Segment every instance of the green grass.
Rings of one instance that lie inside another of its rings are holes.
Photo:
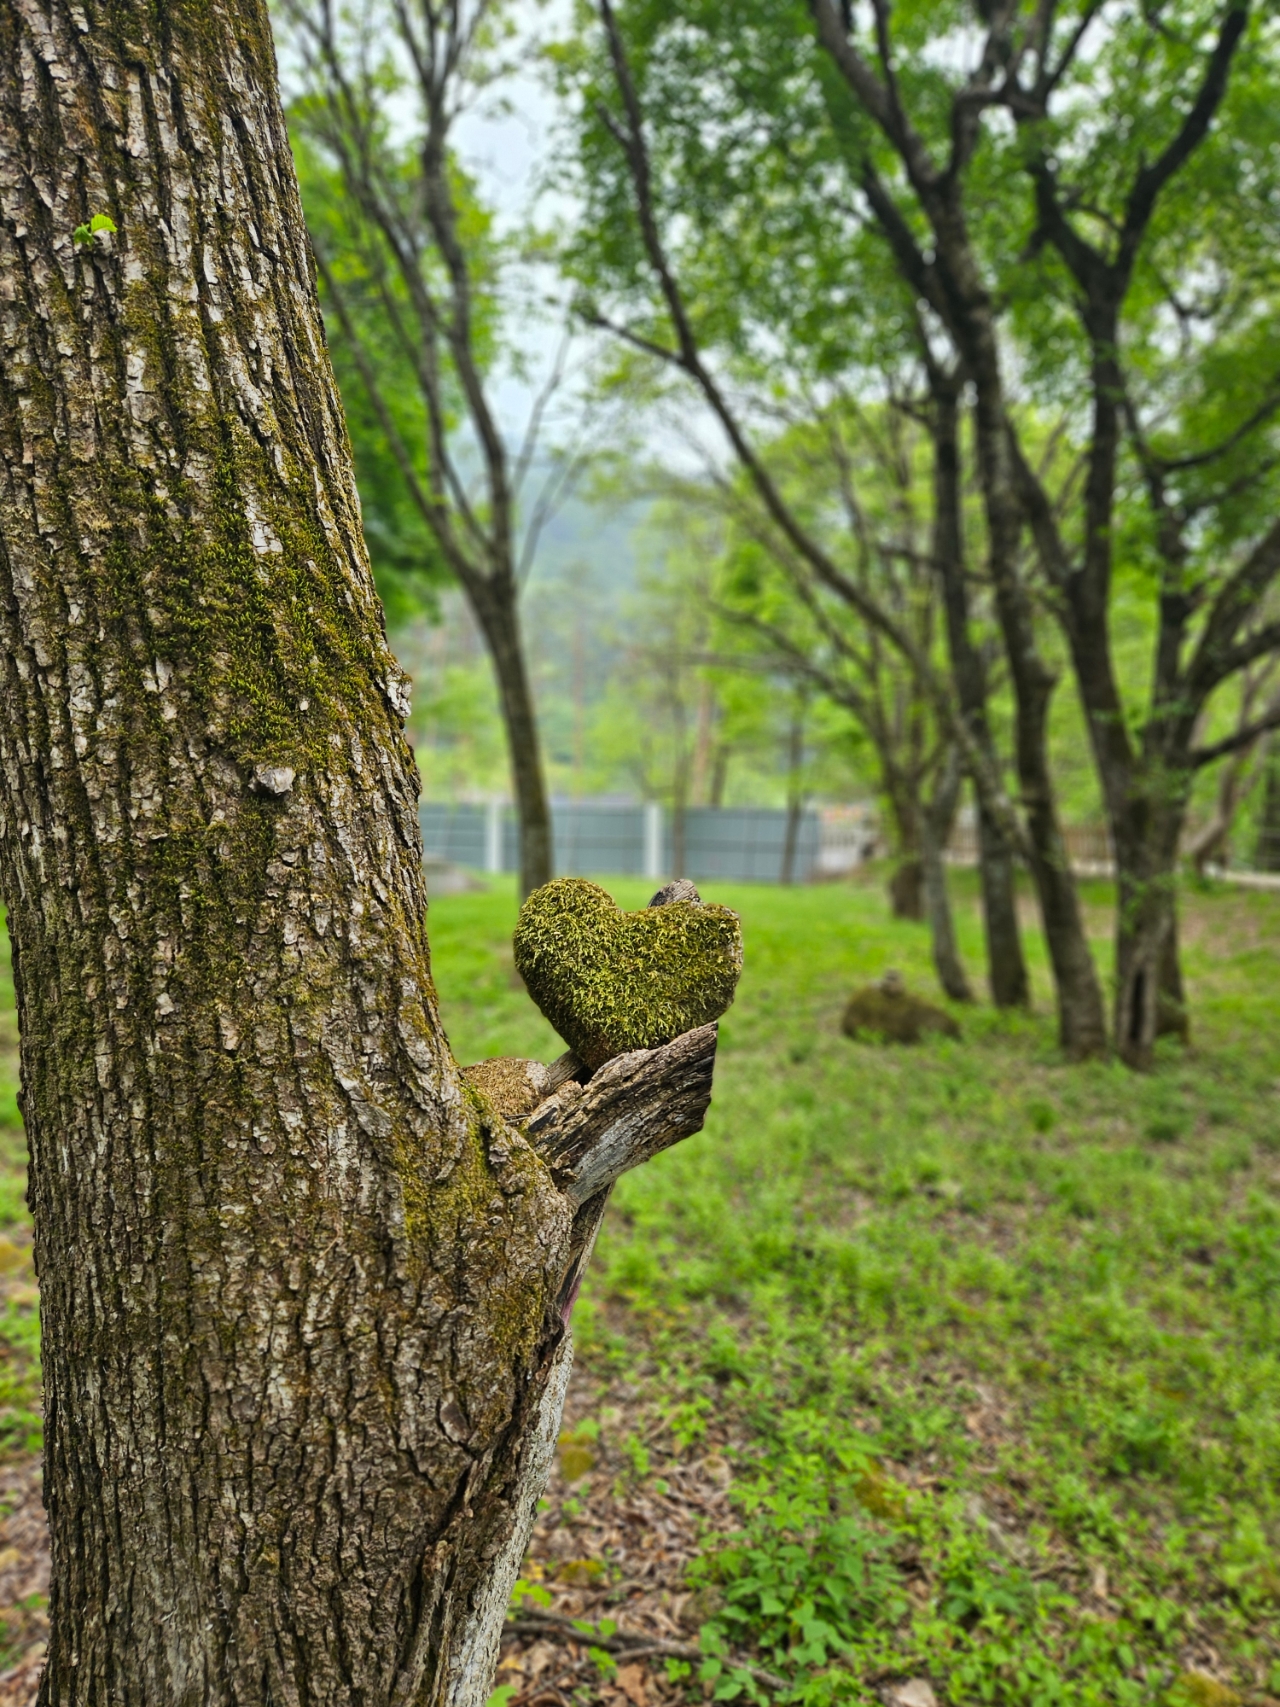
[[[575,1321],[583,1358],[624,1376],[664,1409],[674,1438],[694,1453],[707,1426],[732,1424],[740,1531],[708,1541],[698,1569],[707,1683],[717,1698],[749,1697],[757,1686],[720,1657],[747,1647],[793,1681],[796,1701],[873,1703],[882,1678],[924,1674],[951,1703],[1192,1704],[1215,1707],[1280,1693],[1280,897],[1209,891],[1187,897],[1185,937],[1194,1047],[1169,1049],[1147,1079],[1111,1066],[1065,1067],[1056,1056],[1043,960],[1029,930],[1038,1013],[1029,1017],[959,1010],[966,1037],[899,1051],[848,1042],[837,1029],[843,997],[893,964],[922,992],[934,990],[924,928],[890,921],[878,885],[789,890],[707,885],[743,916],[747,961],[737,1003],[725,1021],[707,1130],[620,1183]],[[510,959],[515,894],[507,885],[432,903],[430,929],[443,1016],[460,1061],[507,1053],[552,1059],[563,1047],[523,994]],[[22,1291],[0,1310],[0,1443],[11,1453],[36,1440],[36,1313]],[[22,1239],[22,1144],[15,1122],[16,1040],[8,975],[0,977],[0,1218]],[[961,941],[975,974],[980,965],[973,881],[956,878]],[[1104,965],[1109,894],[1095,885],[1087,895]],[[1206,1694],[1215,1654],[1238,1693]],[[645,885],[610,883],[622,905],[643,904]]]
[[[743,916],[747,962],[737,1003],[723,1025],[714,1101],[705,1132],[620,1183],[576,1321],[584,1357],[623,1370],[657,1397],[692,1450],[707,1419],[734,1419],[742,1534],[708,1548],[699,1570],[718,1610],[703,1633],[706,1649],[753,1647],[809,1701],[876,1701],[875,1679],[924,1672],[956,1702],[1159,1703],[1208,1699],[1197,1656],[1216,1653],[1244,1700],[1280,1691],[1280,1002],[1280,898],[1222,891],[1187,897],[1185,939],[1195,1044],[1163,1052],[1157,1073],[1140,1079],[1115,1066],[1065,1067],[1055,1053],[1043,961],[1033,963],[1039,1013],[1029,1018],[960,1010],[966,1038],[902,1051],[849,1043],[837,1029],[842,999],[893,964],[920,990],[933,990],[924,928],[890,921],[877,886],[782,890],[708,885]],[[445,1021],[461,1060],[511,1052],[550,1058],[560,1047],[513,981],[507,945],[515,900],[507,888],[435,903],[431,934]],[[976,973],[981,963],[971,879],[959,878],[961,940]],[[1095,885],[1087,897],[1105,965],[1108,892]],[[710,1660],[719,1696],[749,1695],[750,1681]],[[643,904],[642,885],[614,883],[623,905]]]

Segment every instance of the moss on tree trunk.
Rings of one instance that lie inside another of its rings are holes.
[[[0,866],[13,939],[43,1318],[53,1570],[51,1639],[42,1700],[50,1704],[391,1704],[467,1700],[485,1685],[450,1676],[515,1528],[540,1404],[563,1337],[556,1301],[569,1257],[572,1213],[540,1158],[463,1083],[441,1032],[430,975],[413,764],[400,730],[408,699],[374,594],[276,88],[269,22],[260,2],[14,0],[0,14]],[[100,212],[116,233],[74,235]]]

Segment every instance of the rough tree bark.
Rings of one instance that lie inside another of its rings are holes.
[[[944,754],[932,798],[921,813],[921,861],[925,911],[929,922],[935,968],[943,989],[954,1001],[973,1000],[956,940],[946,880],[945,850],[955,816],[963,777],[958,750],[953,746]]]
[[[963,369],[944,372],[931,356],[926,339],[922,338],[929,374],[932,415],[930,424],[934,447],[934,558],[942,586],[952,675],[961,711],[992,771],[999,772],[999,763],[988,719],[986,672],[980,652],[971,635],[962,518],[959,401]],[[1013,852],[994,817],[979,797],[978,815],[979,865],[990,992],[998,1007],[1027,1007],[1030,1003],[1029,981],[1021,945]]]
[[[441,1029],[432,984],[404,680],[387,647],[363,547],[349,454],[326,355],[262,0],[7,0],[0,21],[0,873],[12,935],[42,1314],[53,1584],[45,1705],[469,1707],[484,1700],[498,1627],[549,1454],[569,1359],[565,1315],[609,1181],[620,1167],[695,1128],[708,1096],[715,1028],[605,1069],[582,1092],[569,1143],[544,1151],[460,1074]],[[544,1075],[558,1130],[573,1096]],[[116,234],[82,229],[107,214]]]

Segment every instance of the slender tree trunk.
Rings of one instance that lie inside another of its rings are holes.
[[[1155,1040],[1160,1035],[1188,1036],[1188,1022],[1177,949],[1177,853],[1186,797],[1179,790],[1174,797],[1153,801],[1149,796],[1136,798],[1115,831],[1117,874],[1115,1039],[1122,1060],[1138,1070],[1148,1070],[1153,1063]]]
[[[567,1365],[566,1308],[609,1183],[576,1133],[572,1157],[538,1149],[461,1078],[440,1026],[429,963],[414,768],[402,732],[408,687],[387,647],[367,561],[260,0],[154,7],[143,0],[12,0],[0,17],[0,877],[13,943],[42,1323],[52,1584],[43,1707],[412,1707],[484,1703],[505,1602],[554,1440]],[[639,1071],[682,1075],[683,1100],[649,1147],[690,1126],[709,1091],[714,1027],[646,1055]],[[96,213],[114,220],[116,235],[73,234]],[[581,1106],[612,1118],[591,1082]]]
[[[730,744],[722,741],[717,745],[712,773],[709,800],[710,807],[718,809],[723,807],[731,749]]]
[[[989,812],[979,803],[978,816],[979,871],[985,931],[989,988],[996,1007],[1030,1007],[1030,986],[1022,949],[1017,908],[1017,867],[1010,844]]]
[[[508,595],[487,585],[473,588],[471,594],[493,660],[508,747],[520,835],[520,898],[549,881],[554,873],[552,821],[543,772],[535,709],[521,636],[518,601],[513,583]]]
[[[1264,871],[1280,871],[1280,736],[1272,735],[1269,739],[1264,772],[1264,794],[1255,841],[1254,862],[1258,869]]]
[[[1108,1039],[1101,991],[1085,932],[1075,883],[1058,821],[1048,753],[1048,708],[1056,680],[1038,652],[1030,606],[1018,574],[1017,555],[1022,518],[1015,486],[994,351],[981,364],[987,380],[977,386],[976,418],[979,462],[987,511],[992,573],[1015,701],[1015,746],[1019,781],[1030,846],[1032,870],[1055,982],[1061,1048],[1076,1061],[1107,1053]]]
[[[925,911],[930,927],[934,962],[939,980],[946,994],[954,1000],[967,1002],[973,999],[956,941],[947,885],[944,853],[956,812],[963,777],[958,751],[953,747],[948,753],[941,768],[933,797],[921,814],[921,847]]]
[[[1255,754],[1252,749],[1247,749],[1224,761],[1213,813],[1207,823],[1197,832],[1186,852],[1198,876],[1205,877],[1209,866],[1215,862],[1226,864],[1231,856],[1231,838],[1240,809],[1256,781]]]
[[[999,760],[991,734],[987,706],[986,672],[971,633],[963,538],[958,400],[961,376],[932,372],[934,463],[934,557],[942,583],[952,675],[960,708],[993,772],[999,772]],[[1022,949],[1017,909],[1015,862],[1009,845],[991,814],[979,803],[978,849],[989,986],[993,1002],[999,1007],[1029,1007],[1030,986]]]
[[[1084,928],[1076,884],[1057,817],[1047,765],[1047,744],[1044,724],[1048,701],[1047,691],[1041,704],[1022,702],[1018,711],[1018,724],[1031,726],[1019,735],[1023,797],[1031,850],[1032,871],[1040,903],[1044,931],[1054,973],[1059,1019],[1059,1037],[1064,1052],[1074,1060],[1107,1054],[1108,1040],[1100,987]]]
[[[787,814],[780,880],[783,885],[790,885],[794,883],[795,864],[803,806],[802,774],[803,760],[804,710],[801,705],[794,714],[788,734]]]

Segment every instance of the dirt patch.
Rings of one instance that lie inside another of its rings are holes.
[[[5,1514],[0,1524],[0,1626],[3,1632],[3,1653],[12,1661],[0,1675],[0,1707],[35,1707],[48,1629],[47,1602],[50,1574],[48,1531],[42,1499],[42,1476],[39,1456],[0,1467],[0,1510]]]
[[[521,1574],[537,1591],[516,1607],[502,1647],[496,1684],[513,1688],[508,1707],[590,1701],[613,1707],[643,1707],[685,1699],[688,1684],[668,1677],[668,1666],[688,1672],[705,1611],[688,1587],[687,1569],[707,1534],[736,1527],[727,1494],[732,1472],[723,1451],[731,1443],[713,1428],[693,1448],[682,1453],[661,1418],[641,1404],[635,1389],[623,1380],[607,1383],[579,1366],[571,1382],[557,1463]],[[574,1639],[565,1625],[576,1619],[599,1629],[613,1624],[619,1652],[605,1660],[591,1655],[589,1638]]]

